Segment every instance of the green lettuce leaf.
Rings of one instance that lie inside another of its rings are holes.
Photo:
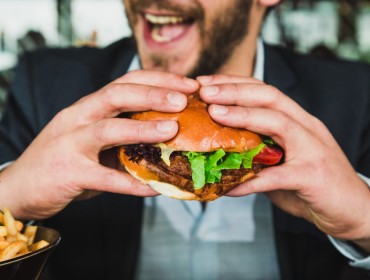
[[[194,184],[194,189],[201,189],[205,184],[210,183],[220,182],[222,174],[222,170],[231,169],[239,169],[242,164],[244,168],[252,168],[253,159],[267,144],[261,143],[260,145],[253,149],[243,153],[227,153],[221,149],[211,153],[189,152],[185,152],[184,155],[186,155],[191,165],[192,173],[192,177]]]
[[[264,143],[269,145],[273,145],[276,143],[273,141],[274,140],[269,137],[266,137],[263,141]]]
[[[194,188],[195,190],[200,189],[205,185],[205,165],[206,157],[204,153],[190,152],[186,153],[186,154],[190,162],[192,171],[192,179],[194,183]]]
[[[208,158],[206,157],[205,173],[206,183],[211,183],[220,182],[221,177],[221,173],[220,171],[215,169],[220,161],[226,154],[224,150],[220,149],[213,153],[208,153]]]
[[[263,143],[260,144],[260,145],[253,149],[241,154],[242,158],[243,167],[246,168],[252,168],[253,158],[260,153],[262,149],[267,145]]]

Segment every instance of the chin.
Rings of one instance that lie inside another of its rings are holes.
[[[141,61],[143,69],[150,70],[155,70],[164,71],[181,75],[186,76],[193,72],[193,68],[194,69],[197,62],[198,55],[194,52],[183,52],[180,54],[172,55],[171,52],[164,53],[157,53],[147,48],[139,48],[139,54]],[[186,60],[182,59],[186,56]]]

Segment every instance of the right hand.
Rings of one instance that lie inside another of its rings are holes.
[[[88,197],[100,192],[110,192],[143,196],[152,196],[158,194],[149,187],[141,183],[126,173],[117,170],[118,164],[116,154],[107,156],[113,147],[126,144],[143,143],[155,143],[168,140],[176,135],[178,128],[176,121],[148,121],[144,122],[115,117],[123,112],[154,110],[168,112],[175,112],[183,110],[186,106],[187,98],[183,95],[197,91],[199,86],[196,81],[174,74],[162,72],[141,70],[131,72],[121,77],[99,90],[81,99],[74,104],[58,113],[33,141],[20,157],[0,174],[0,208],[9,207],[17,218],[30,219],[40,219],[49,217],[59,212],[69,203],[76,198],[81,196]],[[109,159],[103,162],[103,158]]]

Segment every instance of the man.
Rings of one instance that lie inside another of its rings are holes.
[[[0,174],[0,206],[8,206],[18,218],[44,220],[45,225],[58,229],[63,237],[63,242],[53,255],[46,272],[50,279],[172,279],[174,274],[179,279],[359,279],[368,277],[364,271],[350,267],[347,260],[334,248],[333,244],[360,267],[366,267],[370,248],[370,192],[364,181],[370,176],[370,146],[369,70],[367,66],[340,62],[326,62],[297,55],[258,43],[258,34],[267,8],[277,4],[279,0],[235,0],[153,1],[125,0],[127,14],[134,33],[137,50],[130,40],[123,40],[103,50],[92,49],[43,51],[25,56],[18,69],[6,111],[0,126],[0,162],[8,165]],[[209,111],[214,120],[223,124],[247,129],[272,137],[285,151],[284,164],[266,169],[256,178],[236,188],[229,194],[240,198],[222,198],[196,213],[194,209],[199,206],[172,200],[150,199],[157,193],[118,169],[114,146],[124,144],[162,142],[174,136],[178,128],[176,122],[141,122],[115,117],[125,112],[148,110],[170,112],[181,111],[186,105],[185,95],[199,90],[204,101],[210,104]],[[251,201],[247,195],[265,192],[276,207],[270,212],[270,204],[260,196]],[[215,220],[221,221],[214,237],[201,230],[203,226],[211,230]],[[246,224],[247,216],[243,216],[254,202],[255,208],[254,221]],[[180,216],[173,209],[187,211],[191,218]],[[136,53],[144,70],[125,72],[139,68]],[[220,216],[210,210],[218,205]],[[156,208],[149,203],[159,203]],[[219,217],[226,211],[226,218]],[[261,262],[253,263],[254,258]]]

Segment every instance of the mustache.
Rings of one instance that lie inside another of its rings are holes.
[[[199,20],[203,20],[205,15],[204,9],[198,1],[192,1],[192,4],[182,5],[174,2],[170,0],[155,0],[157,1],[149,0],[130,0],[130,7],[131,13],[138,15],[148,8],[153,8],[157,10],[163,10],[167,12],[171,12],[175,14],[183,17],[188,18]]]

